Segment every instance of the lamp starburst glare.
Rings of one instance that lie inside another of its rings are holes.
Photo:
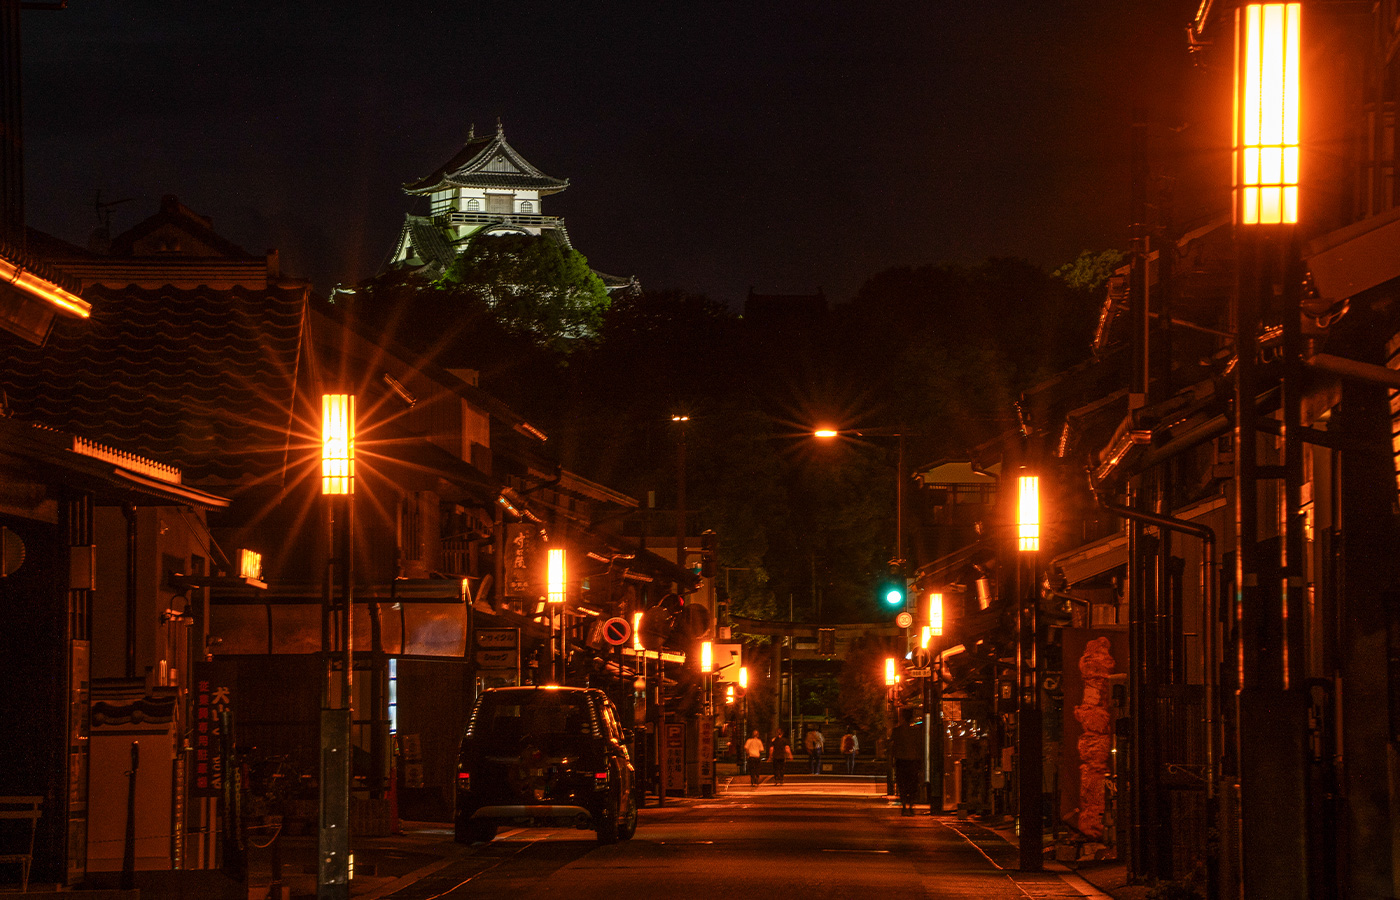
[[[354,493],[355,396],[350,394],[324,394],[322,409],[322,493],[328,495],[345,495]]]

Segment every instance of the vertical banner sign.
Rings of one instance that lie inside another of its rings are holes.
[[[220,797],[224,795],[227,761],[224,752],[226,742],[223,730],[232,713],[232,668],[228,665],[215,662],[205,662],[194,665],[193,759],[190,783],[190,795],[194,797]]]
[[[699,780],[702,785],[712,784],[715,775],[714,766],[714,718],[711,714],[701,717],[699,724],[699,744],[698,748]]]
[[[90,641],[69,641],[70,650],[68,767],[68,801],[66,814],[70,838],[66,873],[68,885],[76,885],[85,878],[87,870],[88,789],[89,785],[90,741]]]
[[[685,785],[684,756],[684,747],[685,727],[684,723],[666,723],[663,747],[663,768],[665,789],[669,792],[673,790],[683,793]]]
[[[524,524],[507,525],[505,567],[506,595],[514,597],[525,597],[530,595],[532,587],[538,589],[539,574],[532,571],[532,564],[535,557],[535,549],[538,539],[537,526]]]

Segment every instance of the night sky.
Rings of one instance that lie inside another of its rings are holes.
[[[1086,250],[1127,246],[1128,138],[1132,107],[1144,106],[1165,122],[1181,116],[1164,105],[1186,75],[1185,28],[1196,3],[1179,0],[1053,0],[970,3],[702,2],[194,3],[72,0],[69,10],[24,12],[26,209],[29,225],[84,246],[95,223],[94,194],[112,202],[113,235],[155,212],[162,194],[174,194],[251,252],[280,248],[284,273],[312,279],[321,291],[373,274],[385,262],[406,212],[426,213],[426,201],[403,195],[400,185],[429,173],[458,150],[473,122],[480,133],[502,119],[510,143],[546,174],[571,180],[571,188],[544,201],[545,213],[564,216],[574,244],[601,272],[638,276],[646,289],[681,288],[739,306],[746,292],[811,292],[845,301],[872,274],[889,267],[1017,255],[1052,268]]]

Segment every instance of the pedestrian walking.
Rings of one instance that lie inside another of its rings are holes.
[[[853,728],[848,727],[841,740],[840,750],[845,758],[847,774],[855,774],[856,758],[859,748],[858,739],[854,732]]]
[[[771,742],[769,749],[774,781],[775,784],[780,785],[784,784],[785,763],[793,758],[791,747],[782,730],[778,728]]]
[[[758,786],[761,777],[760,765],[765,745],[759,735],[759,731],[755,729],[749,739],[745,742],[744,747],[748,772],[750,776],[752,786]]]
[[[808,756],[809,766],[809,774],[817,775],[821,773],[821,759],[824,749],[824,738],[816,724],[810,724],[804,739],[804,746]]]
[[[901,805],[901,815],[914,816],[914,804],[923,755],[923,732],[912,723],[912,709],[902,707],[899,711],[899,723],[892,732],[891,751],[894,759],[897,789]]]

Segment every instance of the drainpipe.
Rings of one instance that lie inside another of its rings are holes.
[[[1099,507],[1120,517],[1165,529],[1195,536],[1202,541],[1202,556],[1200,570],[1201,612],[1203,641],[1202,652],[1202,679],[1205,691],[1205,716],[1208,733],[1206,745],[1207,764],[1206,783],[1208,802],[1215,799],[1218,763],[1217,742],[1218,719],[1216,695],[1216,677],[1213,662],[1216,639],[1214,612],[1216,605],[1216,537],[1214,529],[1194,522],[1142,511],[1114,504],[1103,499],[1091,479],[1090,488]]]
[[[136,678],[137,646],[136,635],[137,613],[137,512],[133,503],[123,503],[122,512],[127,522],[126,547],[127,562],[125,608],[125,676],[129,679]]]

